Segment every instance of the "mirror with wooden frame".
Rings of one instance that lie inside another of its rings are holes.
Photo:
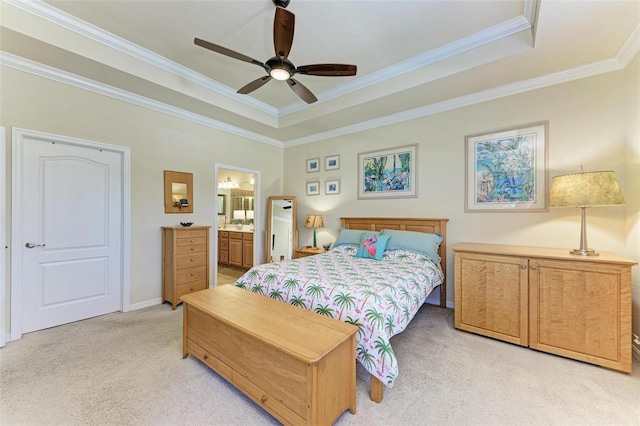
[[[164,195],[165,213],[193,213],[193,173],[164,170]]]
[[[296,200],[295,196],[273,196],[268,198],[267,213],[267,221],[266,262],[275,262],[293,259],[297,246],[298,237],[297,233],[296,216],[297,212],[296,207]]]

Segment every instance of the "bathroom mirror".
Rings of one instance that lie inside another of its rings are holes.
[[[164,195],[165,213],[193,213],[193,174],[189,173],[165,170],[164,173]]]
[[[266,262],[275,262],[292,259],[297,248],[296,199],[294,196],[273,196],[268,198],[267,209],[267,237]]]

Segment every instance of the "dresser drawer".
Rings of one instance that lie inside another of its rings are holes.
[[[243,233],[239,232],[229,232],[229,238],[231,239],[242,240]]]
[[[191,230],[180,230],[177,236],[177,240],[181,239],[197,237],[201,237],[206,238],[208,230],[206,229],[195,229]]]
[[[197,291],[203,290],[207,288],[207,284],[206,279],[201,279],[203,280],[193,281],[188,283],[180,284],[176,285],[176,297],[179,302],[181,296]]]
[[[229,252],[227,251],[220,251],[219,254],[219,263],[226,264],[230,263],[229,262]]]
[[[219,249],[222,250],[228,250],[229,246],[229,239],[227,238],[223,239],[219,239]]]
[[[185,254],[203,252],[207,251],[206,250],[206,244],[201,244],[203,245],[191,245],[180,247],[177,248],[176,252],[178,255]]]
[[[177,261],[176,260],[177,269],[189,268],[197,266],[206,265],[207,261],[207,255],[206,251],[201,253],[185,254],[175,256]]]
[[[206,278],[207,269],[205,264],[205,266],[201,266],[192,268],[184,269],[180,269],[176,274],[176,283],[180,284],[192,281]]]
[[[206,245],[206,237],[192,237],[188,238],[177,238],[176,243],[177,247],[181,247],[193,245]]]
[[[252,242],[253,240],[253,233],[244,233],[243,236],[243,241],[246,242]]]

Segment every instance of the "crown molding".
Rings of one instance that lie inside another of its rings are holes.
[[[616,58],[624,69],[633,58],[640,50],[640,24],[638,24],[629,36],[621,48],[616,56]]]
[[[305,137],[287,141],[285,148],[316,142],[322,140],[373,129],[464,107],[514,95],[544,88],[606,73],[620,70],[624,68],[617,59],[609,59],[543,76],[505,85],[463,96],[439,102],[379,118],[319,133]]]
[[[67,13],[39,0],[26,1],[22,0],[1,0],[8,4],[89,39],[107,46],[172,74],[188,80],[198,85],[274,117],[278,116],[278,109],[254,98],[237,94],[233,89],[151,51]]]
[[[329,101],[340,97],[381,83],[385,81],[416,70],[432,64],[512,35],[531,28],[530,22],[523,16],[519,16],[454,41],[438,47],[378,71],[372,73],[353,81],[318,94],[318,103]],[[297,102],[279,110],[279,118],[306,109],[306,105],[301,102]]]
[[[55,81],[140,106],[203,125],[232,134],[281,148],[285,145],[281,141],[209,118],[160,102],[120,89],[51,67],[5,52],[0,51],[0,66],[6,66],[21,71],[26,72]]]

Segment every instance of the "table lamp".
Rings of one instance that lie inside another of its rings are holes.
[[[324,226],[323,221],[323,219],[321,215],[307,215],[306,217],[305,224],[305,228],[313,228],[313,247],[317,249],[316,228]]]
[[[584,172],[553,177],[550,193],[549,207],[581,207],[581,227],[580,248],[570,251],[571,255],[598,256],[597,252],[588,248],[586,226],[586,208],[604,206],[620,205],[625,203],[614,171],[599,171],[595,172]]]

